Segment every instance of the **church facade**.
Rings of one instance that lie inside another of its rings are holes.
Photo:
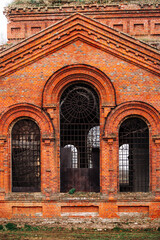
[[[154,218],[160,217],[160,51],[134,37],[143,26],[137,20],[133,19],[129,29],[127,19],[119,20],[114,16],[111,22],[119,28],[123,26],[126,31],[133,31],[134,38],[95,18],[99,13],[95,12],[89,15],[77,12],[58,18],[66,13],[60,9],[54,9],[56,22],[50,21],[50,26],[45,25],[44,29],[34,34],[27,30],[30,23],[33,31],[40,26],[31,24],[31,18],[34,23],[35,13],[29,10],[25,10],[24,17],[30,16],[24,26],[18,27],[18,18],[21,14],[22,9],[12,9],[7,15],[18,12],[14,20],[9,23],[10,36],[8,41],[17,43],[0,53],[0,213],[0,217],[7,218],[28,216],[45,218],[69,216],[86,217],[118,218],[126,214],[137,214]],[[156,11],[156,19],[142,20],[145,29],[149,26],[152,31],[146,31],[146,35],[153,35],[153,39],[158,41],[159,31],[160,12],[159,6],[152,10]],[[40,24],[45,23],[41,15],[46,15],[47,10],[40,9]],[[22,31],[20,35],[25,35],[20,39],[17,35],[17,31]],[[131,10],[127,10],[127,14],[131,14]],[[58,11],[64,12],[58,15]],[[142,9],[144,13],[147,9]],[[157,34],[152,34],[154,30]]]

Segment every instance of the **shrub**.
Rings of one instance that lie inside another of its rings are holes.
[[[73,194],[76,190],[77,189],[73,188],[69,190],[69,194]]]

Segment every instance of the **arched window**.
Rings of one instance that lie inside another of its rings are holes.
[[[38,192],[41,190],[40,183],[41,176],[40,157],[40,132],[39,128],[35,122],[29,119],[21,119],[13,126],[12,133],[12,191],[15,192]]]
[[[70,189],[74,187],[78,191],[99,191],[99,144],[98,147],[98,151],[94,151],[99,143],[99,98],[97,92],[90,86],[84,83],[76,83],[69,86],[63,93],[61,97],[60,104],[60,129],[61,151],[61,191],[66,192]],[[71,163],[76,162],[73,164]]]
[[[78,166],[78,153],[77,148],[73,145],[69,144],[64,147],[65,151],[67,148],[68,153],[67,156],[69,156],[69,158],[64,161],[66,161],[66,165],[68,165],[68,167],[73,168],[77,168]]]
[[[121,125],[119,131],[119,187],[121,192],[145,192],[149,191],[149,130],[147,124],[141,119],[136,117],[132,117],[125,120]]]

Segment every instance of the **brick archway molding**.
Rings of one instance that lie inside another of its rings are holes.
[[[54,124],[56,131],[56,139],[60,139],[59,110],[59,104],[61,95],[65,88],[71,84],[77,82],[83,82],[87,83],[97,90],[99,96],[100,102],[100,118],[101,126],[103,126],[105,118],[104,118],[112,108],[116,106],[116,95],[114,87],[110,79],[100,70],[92,66],[87,65],[83,64],[75,64],[73,65],[66,66],[60,69],[51,76],[46,83],[43,90],[42,99],[42,108],[47,111],[50,115]],[[102,174],[102,161],[105,150],[102,146],[102,150],[100,156],[100,177]],[[60,165],[60,155],[57,154],[57,161]],[[57,146],[58,151],[60,151],[59,147]],[[60,179],[60,175],[59,177],[58,179]]]
[[[126,102],[121,104],[114,109],[112,110],[110,114],[106,120],[105,127],[105,136],[113,135],[117,135],[119,130],[120,124],[128,117],[134,116],[138,116],[144,119],[146,122],[151,131],[152,135],[159,135],[160,133],[160,114],[155,108],[148,104],[144,102],[134,101],[129,101],[131,102]]]
[[[82,65],[76,64],[78,65],[72,65],[66,66],[62,68],[53,74],[45,84],[42,96],[42,107],[45,108],[55,106],[55,104],[59,102],[60,96],[65,87],[69,84],[73,82],[78,81],[88,82],[88,83],[93,85],[98,91],[102,105],[106,106],[110,106],[112,107],[116,105],[116,96],[114,87],[110,80],[103,72],[96,68],[91,66],[80,64]]]
[[[42,138],[45,137],[54,137],[54,129],[51,122],[49,118],[44,111],[43,111],[38,107],[34,105],[30,104],[23,103],[19,104],[18,104],[10,106],[2,115],[0,118],[0,135],[3,136],[8,136],[8,130],[12,123],[21,118],[30,118],[36,122],[40,129],[41,134]]]
[[[150,191],[154,192],[158,192],[158,197],[160,197],[159,186],[160,188],[160,181],[159,160],[160,154],[159,156],[160,134],[160,113],[153,107],[147,103],[135,101],[125,102],[113,109],[106,120],[103,139],[111,146],[112,151],[106,152],[106,156],[111,156],[105,159],[104,165],[109,163],[113,169],[112,173],[106,177],[110,178],[110,182],[108,186],[108,190],[110,187],[110,185],[114,178],[116,181],[112,185],[115,190],[115,193],[117,193],[118,170],[119,160],[119,141],[118,136],[119,132],[119,128],[121,124],[126,118],[136,116],[142,118],[147,124],[149,128],[149,136],[150,142],[149,146],[150,150]],[[107,188],[107,183],[106,186]]]
[[[38,107],[34,105],[30,104],[21,103],[21,104],[12,105],[1,115],[0,120],[0,154],[1,166],[0,187],[1,191],[6,193],[11,192],[11,135],[11,129],[14,123],[18,120],[24,118],[28,118],[36,122],[40,129],[41,137],[41,192],[45,194],[44,190],[46,187],[49,181],[46,176],[46,171],[50,167],[48,163],[52,161],[56,169],[56,161],[51,154],[48,156],[46,155],[46,151],[51,152],[53,148],[54,142],[55,137],[54,128],[48,115]],[[2,163],[5,162],[5,164]]]

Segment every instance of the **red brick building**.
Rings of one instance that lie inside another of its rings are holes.
[[[16,43],[0,53],[0,217],[10,218],[17,216],[48,217],[71,216],[97,216],[105,218],[115,218],[127,213],[137,213],[146,215],[152,218],[160,217],[160,54],[158,48],[160,41],[160,5],[122,5],[92,5],[49,7],[11,7],[5,10],[9,22],[8,27],[8,43]],[[72,195],[67,194],[71,189],[77,191]]]

